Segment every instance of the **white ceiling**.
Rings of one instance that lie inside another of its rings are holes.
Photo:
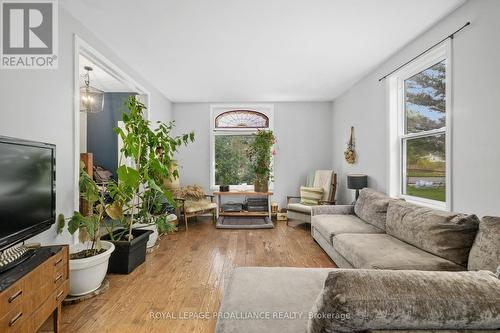
[[[85,86],[84,80],[84,76],[87,71],[83,68],[86,66],[90,66],[93,70],[89,73],[90,79],[90,85],[105,92],[130,92],[130,88],[126,85],[107,72],[87,58],[81,55],[80,54],[79,59],[80,86]]]
[[[69,11],[106,43],[129,64],[174,102],[191,101],[331,101],[364,75],[410,41],[461,4],[463,0],[212,0],[105,0],[74,0],[61,2]]]

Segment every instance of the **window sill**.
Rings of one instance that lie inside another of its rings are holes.
[[[230,191],[236,191],[240,192],[247,191],[254,191],[254,186],[252,185],[247,185],[246,189],[245,190],[240,187],[240,185],[230,185]],[[211,185],[210,188],[211,191],[219,191],[219,185]],[[269,185],[269,191],[273,191],[274,190],[274,186],[273,185]]]

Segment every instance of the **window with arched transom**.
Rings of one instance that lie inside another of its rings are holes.
[[[211,165],[210,169],[211,175],[211,188],[216,190],[219,185],[228,185],[233,187],[246,184],[247,189],[251,190],[254,176],[247,153],[249,147],[254,139],[254,134],[259,130],[273,130],[273,105],[269,104],[261,104],[257,105],[211,105]]]

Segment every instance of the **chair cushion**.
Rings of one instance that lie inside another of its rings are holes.
[[[301,198],[300,203],[304,205],[308,205],[312,206],[314,205],[318,205],[319,201],[322,199],[324,190],[321,188],[309,187],[301,186],[300,189],[300,194]]]
[[[216,203],[212,203],[209,199],[203,199],[201,200],[186,200],[184,204],[185,209],[186,213],[193,213],[217,208],[217,204]]]
[[[336,236],[332,240],[332,245],[336,251],[352,264],[353,268],[406,270],[412,269],[417,270],[438,271],[436,270],[451,271],[456,271],[465,270],[465,267],[456,264],[450,261],[426,252],[386,234],[341,234]]]
[[[194,201],[203,199],[205,196],[204,188],[199,185],[188,185],[190,186],[179,187],[181,188],[176,188],[173,190],[173,194],[176,198],[180,198],[188,200],[194,200]]]
[[[468,256],[478,229],[479,223],[477,216],[447,212],[419,206],[403,201],[391,201],[388,207],[386,229],[387,234],[391,235],[405,242],[413,245],[423,250],[456,263],[463,266],[467,266]]]
[[[332,268],[299,268],[277,267],[243,267],[234,269],[225,289],[219,313],[230,315],[256,313],[264,315],[282,314],[291,316],[287,318],[258,318],[251,317],[247,319],[229,318],[219,318],[215,332],[220,333],[250,333],[273,332],[304,333],[306,329],[308,315],[318,295],[322,289],[328,272],[332,271]],[[297,317],[291,317],[293,313],[297,313]]]
[[[482,218],[479,225],[479,231],[476,236],[474,243],[470,251],[468,265],[468,270],[488,270],[496,273],[497,269],[500,265],[500,217],[491,217],[487,216]]]
[[[385,231],[387,209],[389,201],[397,199],[392,199],[384,194],[368,188],[360,190],[360,194],[355,204],[354,208],[355,214],[359,217],[364,221],[377,227]]]
[[[307,214],[311,214],[311,208],[312,206],[299,203],[291,203],[287,205],[287,209],[289,210]]]
[[[333,270],[327,277],[324,288],[313,308],[317,312],[308,323],[308,333],[333,332],[364,332],[369,329],[498,329],[500,325],[500,281],[491,272],[443,272],[364,270]]]
[[[316,229],[321,235],[331,243],[334,236],[345,233],[384,233],[384,231],[369,224],[364,222],[358,217],[354,215],[317,215],[312,217],[312,227]]]

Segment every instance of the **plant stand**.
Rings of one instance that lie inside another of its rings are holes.
[[[62,304],[65,305],[70,305],[79,303],[94,297],[101,294],[105,292],[109,289],[110,283],[108,278],[105,278],[102,283],[100,287],[96,290],[87,294],[78,296],[69,296],[69,295],[63,300]]]
[[[271,207],[271,199],[273,192],[238,191],[232,191],[228,192],[213,192],[216,197],[218,206],[217,213],[217,220],[220,216],[224,216],[253,217],[267,217],[271,220],[272,216]],[[251,211],[229,212],[224,212],[222,209],[222,196],[266,196],[268,203],[268,211]]]

